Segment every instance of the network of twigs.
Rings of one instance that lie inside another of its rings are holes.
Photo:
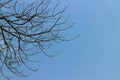
[[[57,9],[59,7],[57,7],[59,2],[54,5],[51,6],[51,0],[40,0],[30,3],[23,2],[19,3],[21,2],[18,0],[0,0],[0,74],[6,78],[7,79],[11,79],[3,72],[5,71],[4,68],[5,68],[12,73],[18,76],[26,77],[25,76],[19,69],[19,66],[23,65],[28,68],[28,69],[33,70],[33,69],[29,67],[26,63],[30,58],[32,56],[36,54],[32,53],[28,53],[28,51],[29,51],[36,47],[40,49],[42,53],[43,53],[47,56],[50,56],[46,54],[44,50],[45,48],[44,43],[48,43],[54,41],[62,41],[65,39],[59,35],[60,32],[69,28],[70,27],[60,26],[63,24],[68,20],[66,19],[63,21],[62,17],[64,12],[65,12],[66,8],[65,8],[61,10]],[[27,1],[29,2],[29,0]]]

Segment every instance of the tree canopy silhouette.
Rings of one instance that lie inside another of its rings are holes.
[[[58,42],[63,41],[65,40],[63,36],[60,35],[60,32],[65,30],[69,28],[71,26],[66,26],[62,25],[68,20],[66,19],[65,19],[63,15],[66,9],[65,7],[62,9],[61,10],[58,6],[59,2],[53,5],[51,0],[36,0],[38,1],[32,0],[34,1],[28,0],[23,0],[23,2],[20,1],[22,0],[0,0],[0,75],[1,73],[6,79],[10,79],[6,74],[5,72],[6,70],[10,72],[15,75],[24,77],[26,76],[22,73],[20,68],[18,67],[22,65],[23,65],[27,68],[34,71],[34,70],[27,65],[27,62],[29,62],[31,57],[37,54],[32,52],[34,49],[39,48],[39,50],[40,52],[37,53],[42,53],[47,56],[48,56],[45,51],[46,45],[52,42]]]

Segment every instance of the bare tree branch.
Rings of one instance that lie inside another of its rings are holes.
[[[51,6],[51,0],[39,0],[36,2],[32,2],[28,4],[24,2],[25,3],[20,3],[19,0],[0,0],[0,42],[0,72],[5,78],[9,80],[10,79],[5,73],[5,69],[6,69],[13,74],[19,76],[23,77],[27,76],[25,75],[21,71],[19,67],[23,65],[27,68],[33,71],[36,71],[36,69],[32,69],[31,67],[27,65],[27,62],[31,61],[30,58],[32,56],[37,54],[35,53],[29,53],[31,49],[31,51],[36,48],[39,48],[40,51],[42,51],[37,53],[44,53],[44,55],[49,56],[51,55],[47,55],[45,51],[45,46],[44,44],[55,41],[64,41],[64,38],[60,36],[60,32],[68,29],[70,27],[60,26],[66,23],[67,19],[66,18],[63,22],[63,15],[66,9],[67,8],[65,8],[61,10],[57,9],[58,7],[59,2],[54,5]]]

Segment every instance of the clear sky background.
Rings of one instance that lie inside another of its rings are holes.
[[[66,12],[71,15],[70,22],[72,21],[76,23],[72,29],[71,30],[70,35],[76,34],[80,34],[80,37],[75,40],[69,42],[65,42],[63,46],[62,44],[60,49],[61,51],[59,55],[55,57],[51,58],[46,57],[41,60],[39,71],[30,73],[29,77],[22,79],[20,79],[16,78],[12,80],[120,80],[120,0],[62,0],[62,5],[66,5],[66,2],[70,4],[68,11]],[[55,45],[56,49],[58,48]]]

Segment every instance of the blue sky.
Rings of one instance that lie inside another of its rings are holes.
[[[46,57],[41,60],[39,71],[30,73],[29,77],[20,80],[120,80],[120,4],[120,0],[61,0],[63,1],[62,5],[66,5],[68,3],[70,4],[69,8],[67,12],[67,13],[71,15],[70,22],[72,21],[76,23],[72,28],[69,33],[72,35],[80,34],[80,37],[75,40],[68,42],[66,42],[60,46],[61,53],[55,57],[51,58]],[[14,78],[16,79],[14,80],[19,80],[19,79]]]

